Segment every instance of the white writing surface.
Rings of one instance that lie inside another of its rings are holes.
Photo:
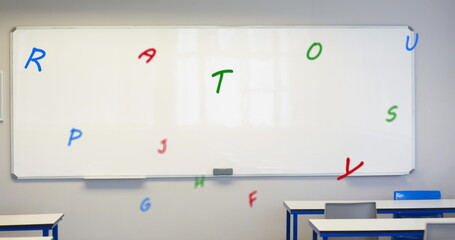
[[[416,42],[416,34],[406,26],[398,27],[114,27],[16,28],[12,33],[12,82],[13,88],[12,173],[20,178],[162,177],[212,175],[213,169],[232,169],[234,176],[342,175],[362,163],[351,175],[397,175],[410,173],[414,166],[414,49],[409,48]],[[347,170],[347,158],[351,164]]]

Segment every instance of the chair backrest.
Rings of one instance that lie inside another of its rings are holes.
[[[424,236],[424,240],[451,240],[455,239],[455,223],[427,223]]]
[[[394,199],[397,200],[422,200],[441,199],[441,192],[437,190],[419,190],[417,191],[395,191],[394,194]],[[444,214],[440,213],[398,213],[393,215],[394,218],[442,218]]]
[[[330,219],[354,219],[373,218],[377,218],[376,202],[359,202],[357,203],[326,203],[325,208],[325,218]],[[337,236],[336,240],[378,240],[378,237],[362,237],[338,238]]]
[[[436,190],[419,190],[417,191],[395,191],[394,194],[394,200],[424,200],[437,199],[441,199],[441,192]]]
[[[358,203],[326,203],[325,208],[325,218],[330,219],[349,219],[376,218],[376,202],[360,202]]]

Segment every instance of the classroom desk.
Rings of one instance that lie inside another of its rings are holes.
[[[424,236],[424,233],[427,223],[436,222],[440,222],[455,223],[455,218],[390,218],[386,219],[309,219],[309,224],[313,231],[313,240],[317,240],[318,235],[325,240],[329,237],[362,237],[375,236],[379,237],[384,236]]]
[[[376,202],[377,212],[379,214],[408,213],[455,213],[455,199],[440,199],[438,200],[369,200],[335,201],[284,201],[284,206],[286,209],[286,239],[290,240],[291,224],[291,214],[293,217],[293,240],[298,240],[298,215],[313,215],[324,214],[325,204],[332,202],[342,203],[357,202]]]
[[[54,240],[58,240],[58,224],[62,219],[64,215],[62,212],[57,214],[40,214],[18,215],[0,215],[0,231],[25,231],[29,230],[42,231],[45,237],[49,236],[49,231],[52,230],[52,235]]]

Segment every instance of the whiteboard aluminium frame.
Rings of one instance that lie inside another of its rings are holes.
[[[412,56],[412,61],[411,72],[412,76],[411,89],[407,90],[411,92],[412,101],[411,106],[411,139],[412,137],[411,148],[412,165],[410,172],[404,172],[388,174],[358,174],[349,177],[376,176],[405,175],[411,174],[415,171],[416,165],[416,119],[415,108],[416,92],[415,85],[416,87],[415,49],[410,53]],[[11,93],[10,91],[11,121],[11,162],[14,158],[14,120],[14,108],[12,107],[14,103],[13,93],[14,77],[13,62],[14,58],[13,49],[13,32],[18,29],[38,29],[53,28],[58,29],[63,28],[97,28],[102,29],[117,28],[117,26],[105,26],[91,27],[77,26],[67,27],[64,26],[60,27],[16,27],[11,30],[10,35],[11,40],[10,51],[11,70],[9,76],[11,80],[10,85]],[[192,178],[192,175],[178,175],[166,176],[162,175],[120,176],[48,176],[29,177],[25,176],[16,176],[14,173],[14,165],[12,161],[11,167],[12,177],[19,179],[142,179],[165,178]],[[266,26],[261,26],[261,28],[279,27],[296,28],[302,27],[307,28],[344,28],[348,27],[353,28],[387,28],[404,27],[402,26]],[[228,177],[292,177],[335,176],[336,174],[332,175],[292,174],[283,174],[273,175],[275,174],[243,175],[233,174]],[[165,28],[187,28],[191,27],[212,28],[221,27],[219,26],[187,26],[183,27],[179,26],[143,26],[139,27],[131,26],[122,26],[122,28],[130,29]],[[3,95],[2,80],[2,73],[0,70],[0,123],[3,119],[3,103],[2,99]],[[407,26],[412,33],[410,35],[410,39],[412,42],[416,42],[416,34],[413,28],[409,26]],[[256,26],[231,26],[231,28],[243,28],[254,27]],[[218,177],[214,175],[207,175],[204,177]]]

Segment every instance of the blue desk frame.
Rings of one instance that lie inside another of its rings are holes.
[[[49,226],[29,227],[10,227],[0,228],[0,231],[43,231],[42,236],[46,237],[49,236],[49,231],[52,231],[52,234],[53,240],[58,240],[58,223],[57,223],[53,226]]]
[[[298,209],[294,210],[290,209],[286,209],[286,240],[291,240],[291,214],[292,216],[292,232],[293,240],[298,240],[298,215],[324,215],[324,209]],[[406,213],[455,213],[455,206],[453,207],[442,208],[438,208],[412,209],[413,208],[406,209],[402,209],[396,208],[398,209],[390,208],[385,209],[379,208],[377,210],[377,214],[383,214]],[[408,233],[400,233],[400,235],[386,235],[389,236],[423,236],[421,235],[408,235]],[[402,200],[389,200],[392,201],[404,201]],[[418,201],[425,201],[423,200],[415,200]],[[343,202],[342,200],[338,202]],[[373,236],[378,236],[377,234]]]
[[[418,232],[392,232],[388,233],[380,232],[357,233],[320,233],[319,236],[323,238],[323,240],[328,240],[329,237],[373,237],[394,236],[419,236],[423,237],[424,235],[424,231],[420,231]],[[314,230],[313,231],[313,240],[317,240],[318,236],[318,233]]]

